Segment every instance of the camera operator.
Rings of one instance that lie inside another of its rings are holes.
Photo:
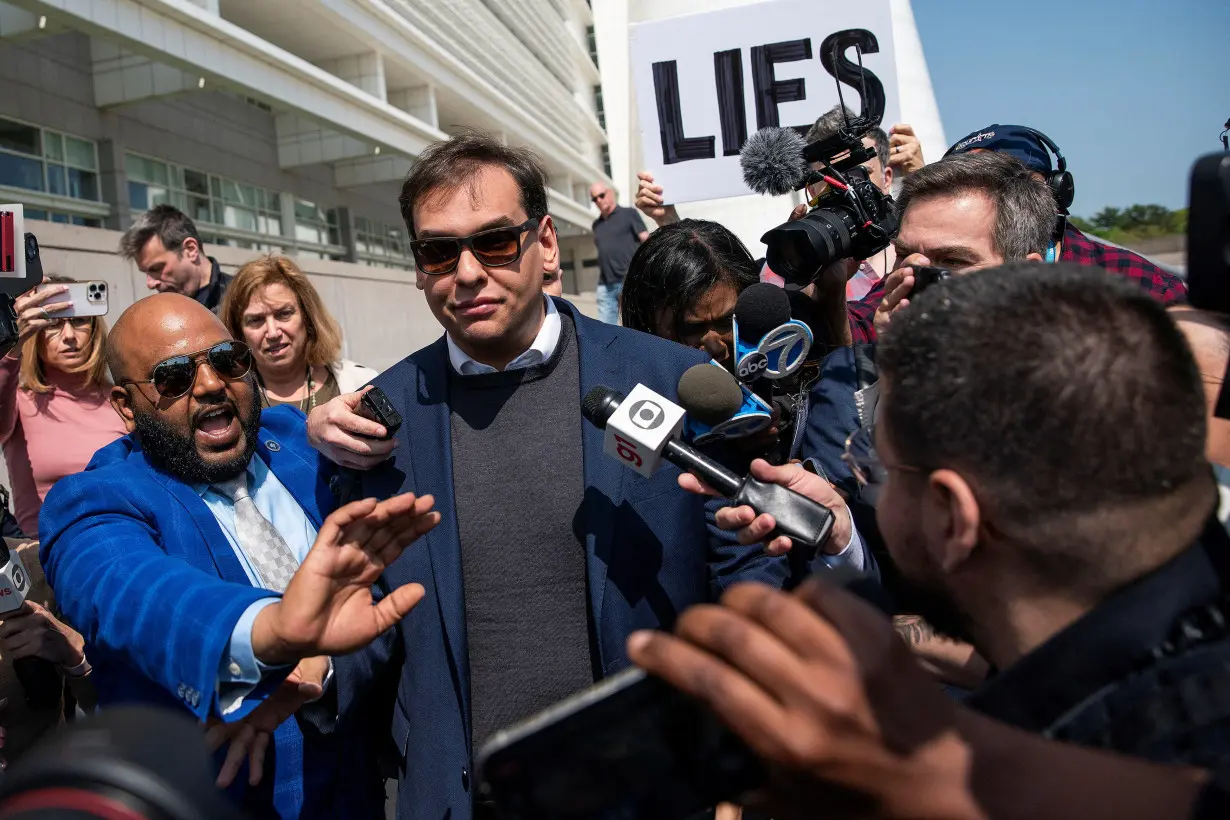
[[[908,306],[916,266],[931,265],[961,273],[1023,260],[1043,261],[1049,246],[1055,220],[1054,201],[1048,186],[1015,159],[1002,154],[980,153],[951,156],[927,166],[905,181],[895,203],[901,221],[894,243],[898,267],[883,281],[883,299],[876,308],[874,318],[876,333],[884,331],[898,309]]]
[[[1165,761],[1213,762],[1226,753],[1227,719],[1205,699],[1225,696],[1230,680],[1210,675],[1230,654],[1222,606],[1230,575],[1230,541],[1213,516],[1217,496],[1205,451],[1204,397],[1199,373],[1183,338],[1159,303],[1128,284],[1078,268],[1016,264],[939,283],[920,297],[923,307],[895,317],[877,356],[881,377],[877,422],[850,440],[847,453],[858,477],[878,490],[877,522],[897,569],[916,591],[901,609],[918,613],[941,632],[966,640],[1000,672],[966,702],[974,708],[1025,729],[1083,744],[1108,747]],[[1134,725],[1132,732],[1111,731],[1121,723]]]
[[[867,302],[859,298],[871,291],[878,292],[878,283],[893,266],[892,248],[865,260],[844,260],[821,275],[798,297],[792,299],[796,318],[808,323],[818,339],[826,342],[816,350],[874,341],[873,315],[879,300]],[[889,194],[895,173],[903,178],[923,167],[922,147],[909,124],[897,124],[891,130],[891,137],[878,127],[861,137],[864,146],[875,151],[875,156],[863,163],[871,182],[885,194]],[[676,222],[680,219],[674,205],[665,204],[663,187],[655,184],[651,173],[643,171],[638,174],[637,207],[660,226]],[[806,135],[807,142],[830,138],[855,114],[837,105],[818,119]],[[781,278],[766,267],[761,272],[762,280],[782,284]],[[809,207],[802,203],[793,210],[789,219],[803,218]],[[851,296],[858,301],[851,301],[847,310],[845,303]],[[812,198],[816,192],[809,189],[807,197]]]

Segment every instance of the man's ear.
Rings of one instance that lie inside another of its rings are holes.
[[[928,478],[923,505],[923,518],[927,544],[934,562],[947,573],[955,572],[970,557],[977,546],[981,520],[981,510],[977,499],[971,487],[961,475],[951,470],[943,469],[932,472]]]
[[[890,165],[884,164],[883,169],[884,186],[886,189],[891,188],[894,177],[894,168]]]
[[[560,254],[559,241],[552,218],[548,215],[542,218],[538,231],[539,235],[538,241],[543,251],[543,270],[553,272],[559,269]]]
[[[201,249],[200,245],[195,238],[190,237],[183,240],[181,247],[181,255],[186,256],[194,264],[198,264],[201,257]]]
[[[131,396],[125,387],[116,385],[112,387],[110,395],[110,404],[120,417],[123,422],[128,433],[132,433],[135,429],[135,416],[132,406]]]
[[[1044,262],[1045,258],[1043,254],[1034,252],[1028,254],[1025,258],[1026,261]]]

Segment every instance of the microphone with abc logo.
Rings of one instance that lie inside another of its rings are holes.
[[[13,660],[13,667],[23,691],[26,702],[31,709],[46,710],[61,705],[63,681],[55,665],[45,659],[31,656]],[[9,550],[6,542],[0,538],[0,620],[21,609],[30,590],[30,579],[20,559],[13,551]]]
[[[666,461],[697,476],[736,505],[748,505],[757,512],[773,514],[777,524],[775,535],[787,535],[795,545],[794,558],[810,561],[828,537],[833,525],[833,515],[829,509],[794,491],[748,476],[740,476],[680,440],[686,419],[682,408],[642,384],[637,384],[626,398],[611,387],[597,385],[582,400],[582,415],[605,433],[604,451],[640,474],[649,477]]]

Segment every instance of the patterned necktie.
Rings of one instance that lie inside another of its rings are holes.
[[[269,520],[265,518],[249,495],[247,471],[228,481],[213,485],[214,489],[233,501],[236,520],[236,532],[238,544],[256,570],[263,583],[263,588],[283,593],[300,563],[285,541]]]

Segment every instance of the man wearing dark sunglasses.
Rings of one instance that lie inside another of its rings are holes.
[[[331,685],[331,693],[352,692],[356,677],[348,659],[328,660],[364,646],[402,617],[423,596],[421,587],[407,584],[372,606],[371,584],[404,547],[437,521],[430,497],[358,502],[331,512],[330,493],[304,434],[302,414],[290,407],[262,412],[253,381],[251,354],[206,307],[180,294],[159,294],[137,302],[122,315],[111,334],[108,360],[115,382],[110,400],[130,434],[97,453],[85,472],[64,478],[47,497],[41,516],[42,563],[65,615],[87,638],[100,703],[143,703],[187,711],[211,725],[207,739],[214,748],[229,742],[217,781],[255,816],[381,817],[382,788],[373,766],[365,765],[363,738],[346,730],[359,711],[337,718],[326,700],[305,709],[299,721],[286,720]],[[353,762],[354,771],[340,773],[328,760]],[[246,756],[248,773],[236,781]]]
[[[374,379],[404,420],[396,442],[375,440],[387,431],[352,412],[360,394],[346,394],[315,409],[308,420],[311,439],[334,462],[359,469],[362,496],[386,497],[399,492],[431,493],[440,500],[442,524],[384,575],[386,584],[422,581],[432,599],[399,626],[397,660],[385,670],[399,684],[392,728],[400,768],[399,817],[466,820],[491,808],[474,802],[473,754],[490,734],[628,665],[624,641],[634,628],[666,626],[688,604],[713,600],[719,589],[742,578],[782,586],[790,574],[789,562],[711,531],[705,501],[678,488],[671,468],[642,479],[603,452],[603,433],[580,417],[581,397],[600,383],[626,393],[639,382],[672,399],[683,371],[707,357],[682,345],[587,318],[567,302],[542,296],[542,274],[558,261],[559,245],[548,207],[544,170],[532,154],[481,134],[467,134],[431,147],[420,156],[403,188],[400,202],[430,308],[444,329],[444,336]]]

